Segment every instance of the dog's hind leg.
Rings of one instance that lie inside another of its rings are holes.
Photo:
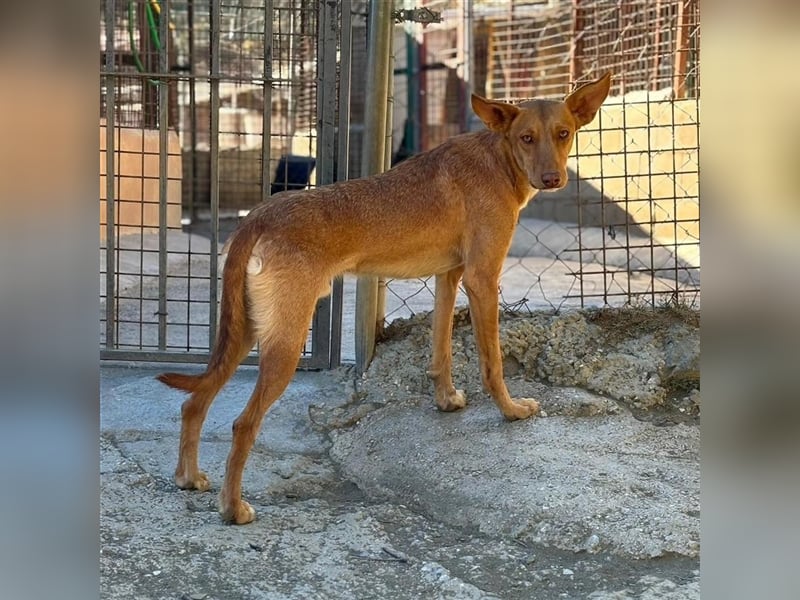
[[[255,518],[255,510],[241,498],[242,476],[247,459],[268,409],[282,394],[294,375],[307,334],[318,296],[315,292],[314,282],[265,280],[253,284],[254,293],[251,298],[253,308],[251,312],[260,347],[259,372],[257,383],[246,407],[233,423],[232,443],[226,466],[225,479],[219,495],[219,507],[222,518],[227,522],[238,524],[248,523]]]
[[[178,464],[175,473],[175,482],[181,489],[196,489],[202,491],[208,490],[210,485],[207,475],[199,469],[198,453],[201,430],[211,404],[219,391],[226,382],[227,378],[212,378],[207,384],[194,391],[181,407],[182,422],[180,439]],[[237,366],[254,346],[255,340],[254,332],[247,326],[243,337],[238,340],[230,340],[229,344],[239,344]]]
[[[434,382],[436,404],[441,411],[454,411],[462,408],[467,404],[463,390],[455,390],[452,378],[452,356],[451,341],[453,321],[453,314],[459,281],[463,272],[463,267],[459,267],[436,276],[435,291],[435,302],[433,322],[433,343],[431,367],[427,374]]]
[[[237,524],[246,524],[255,518],[255,510],[241,498],[241,489],[243,472],[248,456],[260,429],[263,418],[269,408],[283,392],[293,377],[301,351],[302,342],[298,345],[296,336],[293,344],[288,340],[274,340],[265,348],[262,341],[261,357],[259,363],[259,377],[252,395],[245,409],[234,422],[232,444],[226,465],[225,478],[219,497],[219,510],[224,521]]]

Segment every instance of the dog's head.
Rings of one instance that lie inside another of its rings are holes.
[[[559,190],[567,184],[566,160],[572,147],[575,131],[592,121],[609,92],[611,79],[610,72],[602,77],[577,89],[562,101],[534,100],[515,105],[488,100],[476,95],[472,96],[472,108],[489,129],[504,135],[519,168],[526,173],[531,186],[538,190]]]

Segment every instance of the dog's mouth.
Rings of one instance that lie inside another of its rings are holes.
[[[533,182],[530,182],[531,187],[538,191],[547,192],[553,192],[561,190],[566,186],[566,180],[557,185],[552,185],[548,186],[541,183],[537,184]]]

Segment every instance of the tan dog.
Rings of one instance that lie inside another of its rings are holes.
[[[472,106],[489,130],[456,136],[430,151],[415,156],[382,174],[310,190],[279,193],[257,207],[244,219],[227,244],[219,331],[208,367],[202,375],[164,374],[158,378],[169,386],[193,393],[182,407],[182,426],[176,480],[178,487],[208,490],[210,481],[198,467],[198,447],[201,428],[214,397],[256,343],[260,343],[260,369],[255,389],[244,411],[233,423],[233,438],[220,497],[220,511],[225,521],[243,524],[254,520],[254,509],[241,498],[242,472],[266,411],[283,392],[295,372],[317,300],[330,292],[330,280],[343,273],[368,274],[397,278],[413,278],[436,275],[432,363],[429,375],[434,380],[436,404],[444,412],[465,407],[464,393],[454,387],[451,372],[451,329],[458,282],[463,279],[478,349],[483,383],[507,420],[525,419],[539,412],[536,400],[511,398],[504,383],[498,329],[498,281],[520,211],[538,190],[560,190],[567,182],[566,163],[576,130],[593,119],[610,88],[610,74],[573,92],[563,102],[534,100],[516,106],[472,96]]]

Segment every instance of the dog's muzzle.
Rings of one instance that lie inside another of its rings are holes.
[[[557,172],[544,172],[541,177],[542,183],[544,187],[541,189],[559,189],[562,185],[563,181],[561,175]]]

